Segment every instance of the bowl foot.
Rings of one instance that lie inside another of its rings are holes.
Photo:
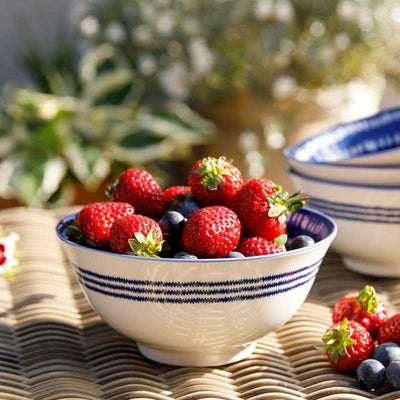
[[[372,263],[348,257],[343,257],[343,262],[347,268],[355,272],[360,273],[365,275],[369,275],[379,277],[387,277],[400,278],[400,265],[391,264],[389,265],[381,264],[372,262]]]
[[[256,342],[245,345],[225,348],[220,351],[207,352],[197,351],[175,351],[152,347],[146,344],[141,343],[137,343],[138,349],[142,355],[154,361],[166,364],[180,366],[192,366],[196,367],[207,366],[215,366],[227,364],[239,361],[251,355],[256,346]]]

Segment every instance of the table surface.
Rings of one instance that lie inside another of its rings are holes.
[[[204,368],[172,367],[147,360],[140,355],[134,342],[108,327],[92,309],[80,289],[54,231],[57,220],[72,209],[57,209],[50,212],[36,209],[14,208],[0,211],[0,224],[20,234],[19,255],[21,259],[21,272],[10,280],[0,277],[0,400],[41,399],[45,400],[74,399],[110,399],[114,400],[143,399],[169,400],[224,399],[228,400],[249,399],[253,400],[302,399],[350,400],[369,399],[400,399],[400,391],[391,391],[387,388],[371,393],[360,390],[353,375],[345,375],[334,370],[327,361],[325,355],[313,347],[321,344],[322,335],[331,322],[331,307],[345,292],[362,288],[366,284],[372,284],[391,313],[400,312],[400,279],[377,279],[356,274],[345,269],[338,255],[330,253],[326,256],[314,285],[305,303],[292,319],[281,328],[259,340],[256,350],[247,360],[221,367]]]

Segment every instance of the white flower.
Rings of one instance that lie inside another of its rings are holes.
[[[143,20],[150,23],[154,22],[156,18],[156,10],[152,4],[150,3],[152,2],[140,2],[140,10]]]
[[[18,260],[15,257],[16,244],[19,239],[19,235],[15,233],[12,233],[7,236],[0,239],[0,272],[3,273],[8,271],[14,266],[18,264]]]
[[[189,90],[187,86],[188,78],[188,72],[186,67],[182,62],[178,62],[173,64],[169,67],[160,73],[159,78],[160,84],[166,94],[175,99],[184,100],[189,96]]]
[[[279,0],[276,2],[275,9],[275,13],[276,17],[279,21],[288,23],[288,22],[292,21],[294,14],[294,13],[293,7],[289,0]]]
[[[191,58],[191,62],[194,72],[199,76],[203,76],[209,72],[213,67],[215,63],[215,57],[208,47],[204,39],[202,38],[197,38],[190,41],[189,46],[189,53]]]
[[[84,36],[91,38],[98,35],[100,31],[100,27],[99,22],[94,16],[86,16],[80,23],[80,28]]]
[[[117,43],[122,43],[126,38],[126,34],[125,30],[123,26],[120,22],[116,21],[111,21],[113,22],[110,22],[105,30],[105,37],[112,43],[119,44]]]
[[[255,17],[261,20],[265,20],[272,16],[274,8],[274,5],[273,0],[256,0],[255,8],[254,11]]]
[[[282,76],[277,78],[273,85],[272,91],[274,96],[279,99],[285,99],[293,95],[297,88],[297,84],[296,80],[292,77],[288,76]]]
[[[145,76],[150,76],[154,74],[156,70],[157,66],[156,65],[156,61],[155,57],[150,54],[144,54],[138,57],[138,68],[141,73]]]
[[[138,25],[133,31],[131,35],[133,41],[137,43],[142,45],[146,45],[152,42],[153,38],[153,36],[151,28],[147,25],[141,24],[143,25]]]
[[[356,21],[359,17],[360,11],[357,5],[353,2],[349,0],[342,0],[338,3],[337,8],[337,13],[344,19]]]
[[[315,37],[321,37],[325,32],[325,26],[322,22],[317,20],[317,21],[312,22],[312,23],[310,26],[310,33]]]
[[[170,14],[166,13],[163,13],[158,19],[156,25],[158,32],[162,34],[167,35],[171,33],[175,25],[175,22],[173,18]]]

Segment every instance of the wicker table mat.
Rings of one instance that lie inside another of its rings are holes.
[[[18,208],[0,211],[0,223],[20,234],[19,251],[22,260],[21,273],[9,281],[0,277],[0,400],[42,399],[46,400],[73,399],[110,399],[114,400],[141,399],[171,400],[222,399],[230,400],[293,399],[400,399],[400,391],[391,392],[386,389],[378,393],[369,393],[359,389],[353,376],[341,374],[331,368],[322,352],[314,349],[331,320],[331,307],[338,298],[347,291],[360,288],[368,283],[374,285],[391,312],[400,311],[400,280],[388,279],[376,280],[352,273],[343,267],[338,256],[330,253],[325,259],[313,288],[305,303],[297,313],[284,327],[260,340],[254,354],[247,360],[226,366],[213,368],[179,368],[151,362],[140,355],[134,342],[122,336],[106,325],[90,307],[80,289],[54,232],[57,219],[67,214],[72,209],[59,209],[55,211],[30,210]]]

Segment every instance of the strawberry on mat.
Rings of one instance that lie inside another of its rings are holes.
[[[387,312],[383,303],[378,300],[374,287],[367,285],[360,291],[353,291],[348,293],[340,299],[338,303],[334,307],[332,317],[333,322],[339,322],[345,317],[348,319],[358,322],[368,330],[373,338],[375,338],[382,323],[388,319]]]

